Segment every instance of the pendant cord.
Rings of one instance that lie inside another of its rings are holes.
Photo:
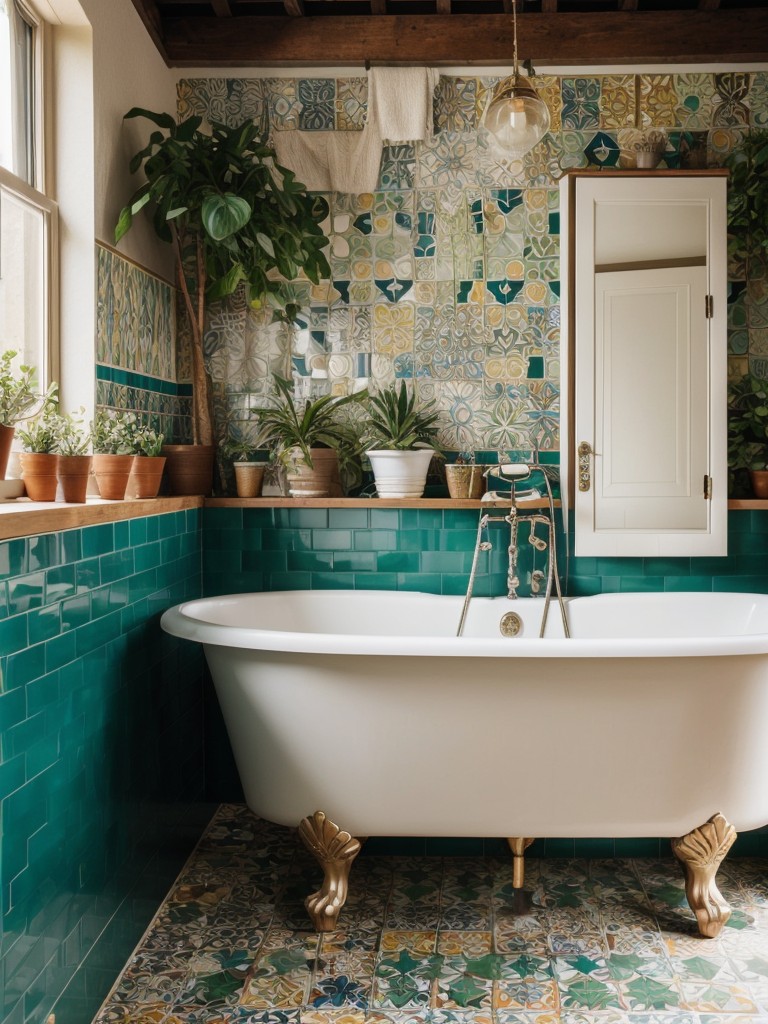
[[[517,0],[512,0],[513,24],[513,75],[516,79],[518,75],[518,51],[517,28],[516,12],[517,6]]]

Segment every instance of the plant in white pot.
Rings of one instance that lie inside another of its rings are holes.
[[[274,381],[278,395],[276,405],[253,410],[258,420],[261,440],[272,448],[272,459],[285,470],[290,495],[296,497],[341,496],[340,468],[351,462],[359,452],[359,436],[352,423],[339,416],[339,410],[346,405],[363,401],[368,393],[364,391],[344,396],[325,395],[298,405],[294,400],[290,382],[275,374]]]
[[[125,118],[145,117],[156,126],[147,145],[129,162],[132,173],[143,169],[146,179],[122,210],[114,234],[118,242],[131,227],[133,216],[145,207],[152,212],[153,227],[160,239],[173,245],[178,281],[191,331],[193,391],[192,429],[194,462],[202,465],[202,474],[185,483],[176,470],[176,458],[192,446],[166,446],[172,493],[210,493],[215,441],[209,381],[204,358],[203,343],[208,304],[222,299],[244,286],[251,307],[271,306],[274,320],[294,322],[300,310],[289,282],[303,274],[314,284],[331,275],[324,249],[329,243],[320,226],[329,211],[325,198],[309,194],[291,171],[276,164],[276,152],[264,143],[252,120],[233,127],[212,121],[209,131],[201,130],[202,118],[195,115],[178,124],[172,115],[133,107]]]
[[[436,441],[438,413],[434,411],[434,400],[418,405],[415,392],[409,393],[404,379],[398,388],[394,385],[369,396],[366,409],[368,416],[363,442],[365,453],[371,464],[378,496],[384,498],[422,497],[429,467],[433,455],[440,454]]]

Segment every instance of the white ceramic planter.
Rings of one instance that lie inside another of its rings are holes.
[[[382,498],[417,498],[423,495],[429,465],[434,453],[431,448],[406,451],[380,450],[370,450],[366,452],[373,470],[378,496]]]

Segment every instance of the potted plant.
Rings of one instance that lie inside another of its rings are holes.
[[[366,391],[344,396],[325,395],[315,399],[308,399],[299,407],[294,400],[290,382],[275,373],[274,380],[278,395],[276,405],[253,410],[258,419],[261,439],[272,448],[272,459],[286,471],[289,494],[295,497],[341,496],[340,468],[350,463],[359,450],[358,434],[351,423],[340,418],[338,412],[343,406],[363,401],[366,396]]]
[[[51,502],[55,500],[58,482],[57,477],[58,456],[57,452],[58,434],[57,426],[56,385],[51,385],[42,411],[23,428],[18,428],[18,432],[23,448],[20,458],[22,476],[28,497],[34,501]]]
[[[166,459],[162,452],[164,435],[148,425],[143,425],[134,430],[132,439],[134,459],[127,491],[133,498],[156,498],[159,491]]]
[[[768,498],[768,382],[747,374],[731,388],[728,416],[728,456],[729,468],[735,479],[732,491],[737,494],[741,489],[738,478],[748,471],[753,494],[759,498]]]
[[[748,132],[724,162],[730,171],[728,198],[729,256],[733,259],[743,259],[747,285],[768,263],[768,129]],[[768,497],[768,483],[766,445],[768,441],[768,382],[747,375],[732,388],[729,406],[729,465],[738,489],[740,471],[749,471],[755,497]]]
[[[431,459],[439,451],[436,442],[438,413],[433,410],[435,403],[433,399],[419,408],[414,391],[409,394],[405,380],[401,380],[399,391],[394,384],[369,397],[367,405],[368,421],[363,443],[366,447],[365,453],[371,463],[378,496],[397,498],[422,496]]]
[[[0,478],[4,480],[16,424],[32,415],[31,411],[38,402],[45,402],[51,395],[51,390],[45,395],[41,395],[38,391],[36,383],[36,370],[32,367],[21,363],[16,370],[13,365],[18,353],[14,350],[6,350],[0,354]]]
[[[329,211],[326,200],[309,194],[291,171],[277,165],[275,151],[263,143],[252,120],[233,128],[213,121],[209,131],[201,131],[202,119],[195,115],[178,124],[171,115],[134,107],[125,118],[145,117],[156,126],[147,145],[129,162],[132,173],[143,169],[146,179],[122,210],[114,234],[118,242],[131,227],[133,216],[145,207],[152,210],[153,227],[160,238],[174,247],[177,276],[191,331],[193,374],[193,445],[202,448],[206,466],[202,479],[186,485],[178,482],[172,461],[168,464],[174,493],[209,493],[215,441],[208,377],[204,360],[203,343],[208,303],[223,299],[242,286],[252,307],[267,305],[273,309],[273,318],[293,322],[300,311],[288,282],[303,272],[314,284],[331,273],[323,248],[329,244],[320,226]]]
[[[234,437],[230,435],[222,446],[222,452],[227,458],[232,460],[237,496],[244,498],[260,497],[268,468],[269,452],[261,446],[262,442],[258,439],[252,440]],[[256,455],[263,455],[262,459],[256,459]]]
[[[83,429],[85,410],[83,406],[74,413],[58,415],[54,424],[57,437],[56,448],[58,455],[57,474],[62,493],[63,501],[71,503],[85,503],[86,495],[92,460],[88,450],[90,443],[90,431]]]
[[[99,409],[91,424],[91,433],[93,449],[93,470],[101,497],[110,500],[123,500],[134,459],[134,437],[136,418],[133,413],[119,413],[113,410]]]

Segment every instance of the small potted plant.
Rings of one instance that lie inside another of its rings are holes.
[[[0,354],[0,480],[4,480],[16,424],[32,415],[32,410],[40,402],[44,402],[50,398],[52,393],[50,389],[46,395],[42,395],[38,392],[35,369],[23,363],[14,369],[14,361],[19,353],[13,350],[6,350]]]
[[[232,460],[237,496],[243,498],[252,498],[261,496],[268,467],[269,452],[264,449],[259,438],[252,440],[230,436],[222,445],[222,455]],[[259,460],[254,457],[260,454],[265,456]]]
[[[339,417],[338,413],[343,406],[363,401],[366,396],[366,391],[344,396],[325,395],[297,405],[293,397],[290,382],[276,374],[273,378],[279,395],[276,405],[253,410],[259,422],[260,437],[272,450],[272,459],[285,469],[289,494],[294,497],[324,497],[342,495],[339,467],[352,462],[359,449],[359,438],[353,425]]]
[[[732,389],[729,403],[728,450],[729,469],[736,479],[736,490],[740,489],[738,483],[738,474],[748,472],[754,496],[758,498],[768,498],[768,382],[746,374]]]
[[[57,475],[58,455],[57,450],[58,438],[58,415],[56,401],[56,385],[49,389],[43,410],[23,428],[18,428],[18,435],[22,443],[23,449],[20,458],[23,479],[28,497],[34,501],[51,502],[55,500],[58,482]]]
[[[128,489],[131,496],[138,498],[156,498],[159,491],[166,459],[161,453],[165,436],[148,425],[142,425],[133,431],[133,450],[135,454]]]
[[[58,458],[57,473],[63,500],[70,503],[85,503],[86,495],[92,460],[88,450],[90,443],[90,431],[83,428],[85,412],[84,406],[74,413],[57,415],[55,424]]]
[[[122,413],[102,409],[97,412],[91,425],[91,433],[93,449],[93,469],[101,497],[110,500],[123,500],[134,459],[134,437],[136,418],[134,413]]]
[[[436,441],[438,413],[434,411],[434,399],[418,407],[414,391],[409,394],[405,380],[401,380],[399,389],[394,385],[368,397],[367,407],[368,419],[363,441],[366,448],[365,453],[371,463],[378,496],[389,498],[422,497],[431,458],[439,451]]]

